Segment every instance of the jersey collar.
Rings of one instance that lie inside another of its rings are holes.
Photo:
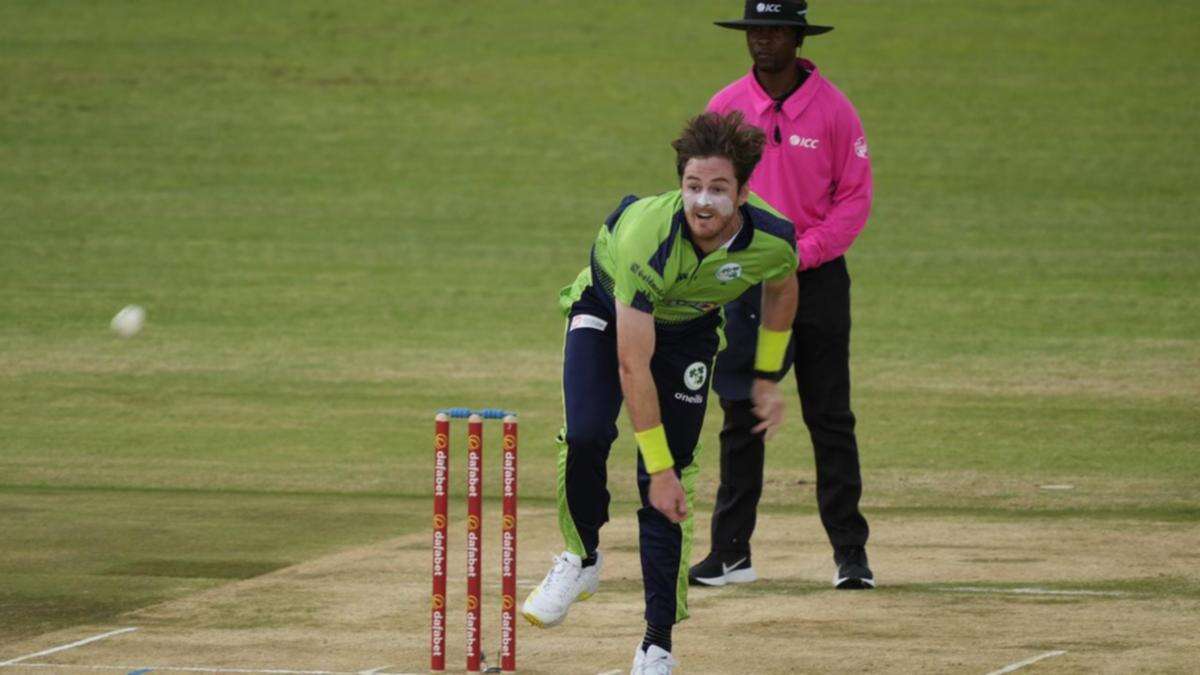
[[[698,260],[718,254],[723,255],[743,250],[749,247],[753,237],[755,227],[749,204],[745,204],[739,207],[742,218],[741,226],[738,232],[726,243],[706,256],[700,250],[692,239],[683,208],[675,212],[674,219],[675,223],[679,228],[681,235],[691,246]]]
[[[742,218],[741,228],[730,241],[727,246],[727,250],[732,253],[743,250],[749,247],[754,233],[754,225],[748,203],[739,207]]]
[[[809,72],[808,76],[802,86],[794,92],[784,101],[783,112],[788,118],[794,120],[800,116],[811,102],[820,86],[822,79],[816,65],[808,59],[801,58],[797,59],[799,66]],[[764,115],[776,102],[762,87],[758,81],[751,66],[747,77],[753,98],[753,105],[755,112],[759,115]]]

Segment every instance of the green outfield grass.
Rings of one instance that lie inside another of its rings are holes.
[[[737,12],[739,2],[271,2],[11,2],[0,4],[0,643],[139,607],[425,526],[432,410],[445,405],[503,406],[522,412],[522,494],[535,501],[552,498],[561,330],[554,297],[583,264],[598,224],[622,195],[669,190],[675,181],[670,139],[711,93],[748,67],[741,38],[709,23]],[[813,16],[838,27],[804,50],[857,103],[870,137],[876,180],[874,216],[853,250],[855,408],[859,418],[868,514],[910,509],[998,518],[1048,517],[1200,520],[1200,111],[1200,6],[1189,0],[1158,0],[1131,7],[1093,0],[853,2],[815,1]],[[794,405],[789,426],[770,454],[769,509],[812,510],[809,447]],[[149,309],[145,333],[124,342],[108,332],[107,321],[128,302]],[[630,501],[633,446],[624,439],[614,453],[613,492]],[[710,501],[716,454],[709,451],[702,484]],[[1045,482],[1076,485],[1069,493],[1039,491]]]

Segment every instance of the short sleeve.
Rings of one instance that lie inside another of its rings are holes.
[[[790,242],[780,240],[779,244],[772,249],[772,259],[766,267],[763,277],[765,281],[775,281],[795,273],[799,265],[799,261],[796,253],[794,241]]]
[[[613,295],[619,301],[641,311],[651,313],[664,296],[664,266],[656,263],[660,258],[659,253],[663,243],[658,240],[661,229],[651,219],[644,217],[645,211],[634,206],[626,210],[617,223],[614,234],[612,251],[614,286]]]

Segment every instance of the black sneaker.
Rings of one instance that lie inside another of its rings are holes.
[[[717,587],[732,583],[747,583],[757,580],[757,576],[751,565],[750,554],[723,554],[713,551],[701,562],[689,569],[689,585],[695,585]]]
[[[875,589],[875,582],[871,571],[868,565],[867,557],[863,546],[840,546],[835,549],[834,559],[837,567],[833,582],[834,588],[847,590],[854,589]]]

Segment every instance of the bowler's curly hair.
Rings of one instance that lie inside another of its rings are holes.
[[[765,137],[761,130],[745,122],[742,113],[736,110],[724,115],[714,112],[706,112],[688,120],[679,137],[671,143],[677,154],[677,170],[681,180],[688,161],[694,158],[722,157],[728,159],[733,165],[739,188],[747,182],[762,155]]]

